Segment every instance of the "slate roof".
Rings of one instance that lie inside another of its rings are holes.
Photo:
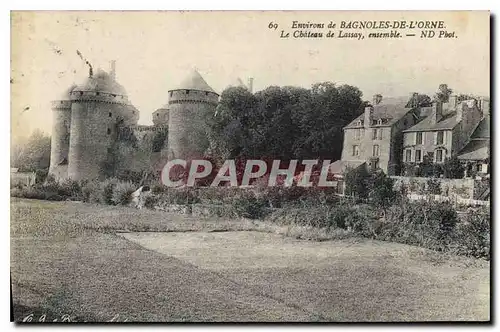
[[[169,91],[176,90],[195,90],[207,92],[211,92],[216,93],[207,83],[199,73],[197,70],[193,69],[185,79],[181,81],[181,83],[175,88]]]
[[[459,122],[456,116],[456,109],[450,110],[448,109],[449,105],[447,104],[443,104],[443,116],[437,123],[433,123],[432,118],[433,113],[426,110],[425,114],[429,115],[415,125],[403,131],[404,132],[430,131],[441,130],[452,130]],[[474,100],[466,100],[461,102],[457,106],[457,108],[462,107],[462,109],[474,107]],[[422,112],[421,115],[425,115]]]
[[[484,160],[489,157],[490,137],[490,117],[488,116],[483,119],[473,133],[469,142],[459,154],[458,158],[462,160]]]
[[[458,123],[456,115],[456,110],[451,112],[443,115],[443,116],[436,124],[432,123],[432,117],[430,116],[425,117],[422,121],[419,122],[415,125],[403,131],[406,132],[427,131],[453,129]]]
[[[399,120],[405,115],[413,109],[405,107],[408,101],[408,97],[401,97],[399,98],[389,98],[383,99],[381,103],[373,107],[372,119],[376,121],[380,119],[389,120],[381,125],[379,126],[391,126]],[[363,113],[351,122],[344,128],[358,128],[357,122],[360,120],[363,121],[364,119],[364,113]]]
[[[124,87],[118,83],[112,78],[110,74],[99,68],[96,73],[92,77],[88,77],[84,83],[73,88],[72,91],[89,91],[102,92],[119,95],[126,96],[127,93]]]
[[[331,164],[328,171],[334,174],[341,174],[348,168],[357,168],[362,165],[365,164],[365,161],[355,161],[337,160]]]
[[[482,120],[481,121],[471,136],[471,139],[490,139],[490,130],[491,124],[489,115]]]
[[[488,152],[489,148],[490,142],[489,140],[484,139],[482,140],[471,140],[458,155],[458,159],[465,160],[486,160],[489,156]]]

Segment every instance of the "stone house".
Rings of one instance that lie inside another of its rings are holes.
[[[472,135],[467,145],[462,149],[458,155],[458,159],[462,161],[465,165],[466,172],[466,176],[470,176],[476,174],[481,176],[489,173],[488,167],[490,155],[490,126],[491,126],[489,113],[481,121]]]
[[[415,125],[418,118],[415,108],[408,104],[408,98],[389,99],[384,99],[380,94],[373,96],[373,101],[371,105],[365,108],[364,113],[343,128],[344,134],[344,140],[341,160],[334,162],[331,167],[331,172],[335,174],[340,174],[347,168],[353,168],[365,165],[370,169],[380,169],[389,175],[395,175],[399,173],[401,154],[403,131]]]
[[[402,160],[405,163],[419,163],[423,161],[424,156],[428,156],[430,161],[437,163],[443,163],[446,159],[456,155],[468,144],[471,136],[478,126],[482,118],[482,113],[475,99],[457,102],[457,96],[451,96],[448,103],[434,102],[432,106],[420,109],[420,115],[421,121],[407,129],[403,130],[403,139]]]

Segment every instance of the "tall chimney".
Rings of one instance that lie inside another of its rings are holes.
[[[418,98],[419,94],[417,92],[413,92],[410,98],[410,102],[411,101],[409,106],[412,108],[417,108],[418,106]]]
[[[432,107],[431,120],[432,124],[436,124],[437,123],[441,120],[442,116],[442,104],[444,104],[440,101],[433,101]]]
[[[367,106],[366,108],[365,106],[364,117],[364,127],[366,128],[370,128],[372,124],[372,119],[373,107],[371,106]]]
[[[253,84],[254,78],[250,78],[248,80],[248,85],[247,83],[248,90],[251,92],[249,93],[253,93]]]
[[[489,115],[490,113],[490,103],[489,99],[485,98],[482,98],[481,101],[481,109],[483,117],[485,117]]]
[[[110,75],[113,80],[116,80],[116,60],[112,60],[111,62],[110,60]]]
[[[377,105],[381,102],[383,97],[382,96],[381,94],[375,94],[373,97],[373,106]]]
[[[454,109],[457,105],[457,95],[450,95],[449,100],[449,105],[448,109]]]

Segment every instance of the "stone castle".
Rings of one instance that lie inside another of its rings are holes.
[[[115,62],[111,62],[109,73],[99,69],[95,74],[91,71],[83,84],[71,86],[58,100],[52,101],[53,121],[50,166],[49,173],[57,180],[68,178],[75,180],[101,178],[114,175],[121,171],[130,171],[141,172],[148,171],[159,172],[168,159],[190,159],[202,156],[209,145],[205,129],[206,116],[213,116],[220,96],[212,89],[195,69],[176,87],[168,91],[168,103],[152,113],[153,126],[138,125],[139,111],[130,103],[125,88],[116,81]]]

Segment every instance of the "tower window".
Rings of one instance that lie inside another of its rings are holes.
[[[109,128],[107,128],[107,133],[108,135],[111,134],[111,129]]]
[[[112,113],[110,111],[108,114],[108,117],[112,117]]]

